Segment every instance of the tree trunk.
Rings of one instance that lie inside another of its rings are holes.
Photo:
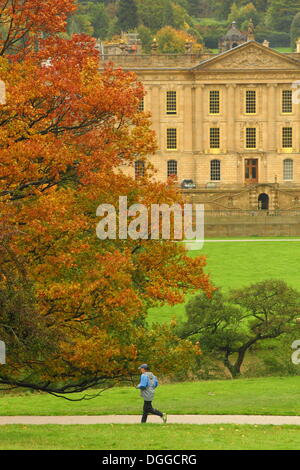
[[[244,348],[239,351],[237,360],[234,365],[235,377],[240,376],[241,374],[241,367],[244,361],[245,357],[245,356],[247,349]]]
[[[225,358],[224,358],[223,362],[225,366],[229,371],[233,379],[238,378],[241,374],[241,367],[244,361],[245,356],[247,349],[248,348],[241,348],[238,353],[238,357],[235,363],[234,364],[230,362],[229,358],[230,354],[229,352],[226,352]]]
[[[231,363],[229,359],[229,355],[230,355],[227,351],[225,357],[223,361],[224,366],[228,369],[233,379],[234,377],[235,379],[235,375],[234,364]]]

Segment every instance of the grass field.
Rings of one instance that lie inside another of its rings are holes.
[[[279,52],[284,53],[291,53],[296,51],[290,47],[275,47],[274,49]]]
[[[252,283],[262,281],[268,279],[280,279],[285,281],[290,285],[300,290],[300,279],[299,275],[300,255],[300,242],[292,242],[287,239],[283,242],[278,242],[274,238],[274,242],[270,241],[266,242],[251,242],[247,243],[237,241],[233,243],[205,243],[202,251],[193,251],[189,253],[192,256],[206,255],[207,259],[207,263],[206,272],[210,275],[212,283],[218,287],[222,287],[225,291],[246,286]],[[184,304],[172,307],[166,306],[149,310],[149,322],[168,322],[174,317],[183,319],[185,315]]]
[[[300,415],[300,377],[269,377],[263,378],[216,381],[208,381],[163,385],[158,388],[156,393],[155,404],[158,408],[170,414],[235,414],[278,415]],[[139,392],[133,387],[119,387],[105,392],[99,397],[90,401],[71,402],[45,394],[13,395],[2,395],[0,402],[0,415],[6,416],[19,415],[80,415],[141,414],[142,401],[139,397]]]
[[[300,450],[299,426],[254,426],[222,425],[166,425],[147,424],[141,433],[141,427],[146,425],[94,425],[82,426],[77,425],[63,426],[52,425],[44,426],[28,426],[14,425],[0,427],[0,450],[142,450],[247,450]]]

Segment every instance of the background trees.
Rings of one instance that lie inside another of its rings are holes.
[[[257,10],[253,3],[249,3],[245,5],[238,8],[236,4],[234,3],[231,8],[230,14],[228,16],[228,20],[231,22],[236,21],[238,27],[243,31],[247,31],[250,19],[252,19],[255,26],[259,23],[260,19],[260,15]]]
[[[120,0],[119,3],[117,12],[118,24],[121,31],[128,31],[137,27],[138,25],[138,16],[136,0]]]
[[[256,39],[261,42],[266,39],[270,41],[272,47],[287,47],[290,43],[290,30],[293,19],[300,10],[300,1],[284,0],[271,0],[267,2],[260,0],[213,0],[209,1],[205,0],[132,0],[128,1],[118,0],[78,0],[79,8],[69,17],[69,34],[83,32],[104,40],[110,40],[114,37],[120,35],[121,31],[126,32],[145,27],[149,29],[154,38],[159,30],[167,26],[192,34],[198,42],[202,43],[203,38],[207,47],[218,48],[218,40],[226,31],[232,21],[237,21],[239,28],[246,32],[251,17],[256,27]]]
[[[194,37],[184,32],[179,30],[179,31],[171,27],[167,26],[160,30],[157,34],[157,38],[159,50],[160,53],[185,53],[185,48],[186,42],[195,43]]]
[[[167,25],[174,26],[174,21],[173,8],[172,4],[170,0],[138,0],[137,4],[138,6],[139,18],[141,23],[153,31],[158,31],[163,27]]]
[[[287,33],[289,32],[292,21],[294,17],[300,10],[300,2],[297,0],[271,0],[268,9],[266,13],[266,25],[272,29],[278,31],[283,31]]]
[[[291,47],[294,48],[295,48],[296,42],[299,37],[300,39],[300,10],[299,13],[297,13],[293,19],[291,26],[290,35],[291,43]]]
[[[229,296],[225,296],[219,291],[215,291],[210,299],[203,294],[190,300],[186,307],[188,321],[180,327],[180,337],[189,338],[201,343],[204,354],[208,353],[221,361],[233,377],[238,377],[247,353],[253,346],[263,341],[280,337],[286,334],[299,331],[300,301],[300,293],[289,287],[282,281],[271,280],[258,283],[245,288],[232,291]]]

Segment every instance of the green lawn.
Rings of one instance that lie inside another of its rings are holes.
[[[300,377],[270,377],[263,378],[215,381],[208,381],[162,385],[157,389],[155,401],[156,407],[170,414],[241,414],[272,415],[300,415]],[[119,387],[105,392],[99,397],[89,401],[71,402],[44,394],[37,393],[25,395],[2,395],[0,399],[0,415],[78,415],[141,414],[142,401],[139,396],[139,392],[134,387]]]
[[[232,288],[238,288],[246,286],[252,283],[262,281],[268,279],[282,279],[295,288],[300,289],[300,278],[299,274],[300,256],[300,242],[291,242],[288,238],[283,242],[254,242],[248,243],[235,241],[235,243],[205,243],[203,249],[199,251],[191,251],[189,255],[194,256],[205,255],[207,258],[207,263],[206,272],[210,274],[211,280],[214,285],[221,287],[226,291]],[[185,315],[185,311],[184,304],[172,307],[168,306],[149,310],[149,322],[168,322],[174,317],[182,319]]]
[[[296,51],[290,47],[275,47],[274,49],[279,52],[284,53],[291,53]]]
[[[222,425],[166,425],[168,426],[152,424],[140,425],[80,425],[60,426],[56,425],[38,426],[30,426],[14,425],[0,427],[0,450],[231,450],[300,450],[299,426],[254,426]],[[143,425],[143,432],[140,431]]]

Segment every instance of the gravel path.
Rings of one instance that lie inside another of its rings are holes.
[[[196,424],[200,425],[209,424],[239,424],[262,425],[300,425],[300,416],[261,416],[239,415],[168,415],[168,423],[173,424],[177,423],[186,424]],[[0,425],[16,424],[31,425],[39,425],[54,424],[67,425],[82,424],[86,425],[93,424],[136,424],[140,422],[140,416],[125,415],[119,416],[112,416],[6,416],[0,417]],[[147,422],[158,423],[162,423],[161,419],[154,416],[150,416]]]

